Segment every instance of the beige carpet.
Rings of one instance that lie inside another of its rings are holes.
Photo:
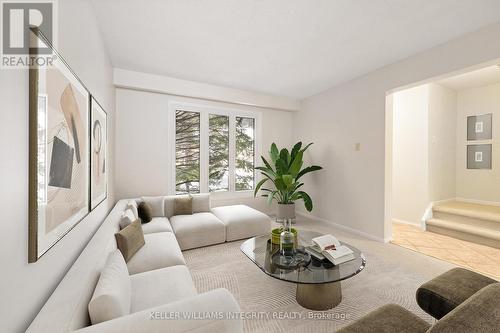
[[[228,289],[235,297],[239,303],[243,312],[253,313],[261,319],[245,319],[245,332],[332,332],[384,304],[395,303],[403,306],[431,323],[433,319],[422,311],[416,303],[414,294],[418,286],[435,276],[456,266],[398,246],[371,241],[336,229],[325,223],[302,220],[297,223],[298,228],[330,233],[362,250],[367,258],[367,266],[359,275],[342,282],[343,299],[340,305],[329,311],[317,313],[303,308],[295,302],[295,285],[269,277],[265,274],[240,251],[240,241],[186,251],[184,255],[199,292],[205,291],[221,287]],[[311,319],[310,315],[322,315],[322,318]]]

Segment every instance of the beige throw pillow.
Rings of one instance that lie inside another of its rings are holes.
[[[179,196],[174,199],[174,215],[192,215],[193,213],[193,200],[192,196],[188,195],[189,196]]]
[[[136,220],[137,220],[137,218],[133,212],[132,209],[126,209],[122,214],[119,224],[121,230],[125,228]]]
[[[131,209],[134,214],[134,215],[136,219],[139,218],[138,213],[138,203],[134,200],[130,200],[127,204],[127,209]]]
[[[136,220],[128,226],[119,232],[115,234],[115,238],[117,243],[117,247],[123,255],[126,262],[128,262],[132,257],[145,243],[144,236],[140,220]]]

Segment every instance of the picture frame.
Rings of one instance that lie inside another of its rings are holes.
[[[487,170],[492,169],[492,144],[477,144],[473,145],[467,145],[467,169],[485,169]]]
[[[492,118],[493,116],[490,112],[489,114],[475,115],[467,117],[467,141],[489,140],[493,139],[492,138]]]
[[[28,262],[34,263],[89,214],[90,168],[90,138],[89,134],[90,112],[90,93],[83,83],[38,29],[33,29],[32,50],[37,50],[41,45],[51,47],[55,59],[50,66],[31,66],[29,70],[29,215]],[[31,56],[36,56],[35,51],[32,51]]]
[[[108,172],[107,143],[108,145],[107,135],[108,131],[107,126],[107,114],[100,104],[97,101],[94,96],[91,96],[91,108],[90,139],[91,143],[90,148],[90,167],[90,210],[93,210],[107,198],[108,188]]]

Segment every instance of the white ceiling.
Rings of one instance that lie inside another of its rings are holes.
[[[113,65],[119,68],[158,74],[184,79],[297,98],[304,98],[356,77],[500,20],[500,0],[239,0],[149,0],[145,1],[123,0],[93,0],[98,19]]]
[[[500,83],[500,65],[495,65],[463,74],[444,79],[437,82],[437,83],[457,91],[478,87],[499,83]]]

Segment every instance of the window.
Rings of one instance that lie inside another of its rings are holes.
[[[253,118],[240,117],[236,117],[236,157],[235,180],[235,186],[237,191],[244,190],[252,190],[254,187],[254,140],[255,124]]]
[[[187,104],[175,104],[171,106],[173,127],[171,132],[175,134],[175,139],[170,147],[175,151],[175,169],[172,175],[172,183],[175,178],[175,194],[210,192],[252,191],[256,182],[254,169],[255,163],[255,157],[258,153],[256,142],[256,125],[259,114],[255,113],[222,110],[206,107],[199,107]]]
[[[192,112],[177,110],[176,115],[175,159],[176,161],[176,187],[175,189],[177,194],[190,193],[200,193],[200,114],[196,112]]]
[[[209,183],[208,187],[210,192],[217,191],[225,191],[229,190],[229,116],[211,114],[209,116]]]

